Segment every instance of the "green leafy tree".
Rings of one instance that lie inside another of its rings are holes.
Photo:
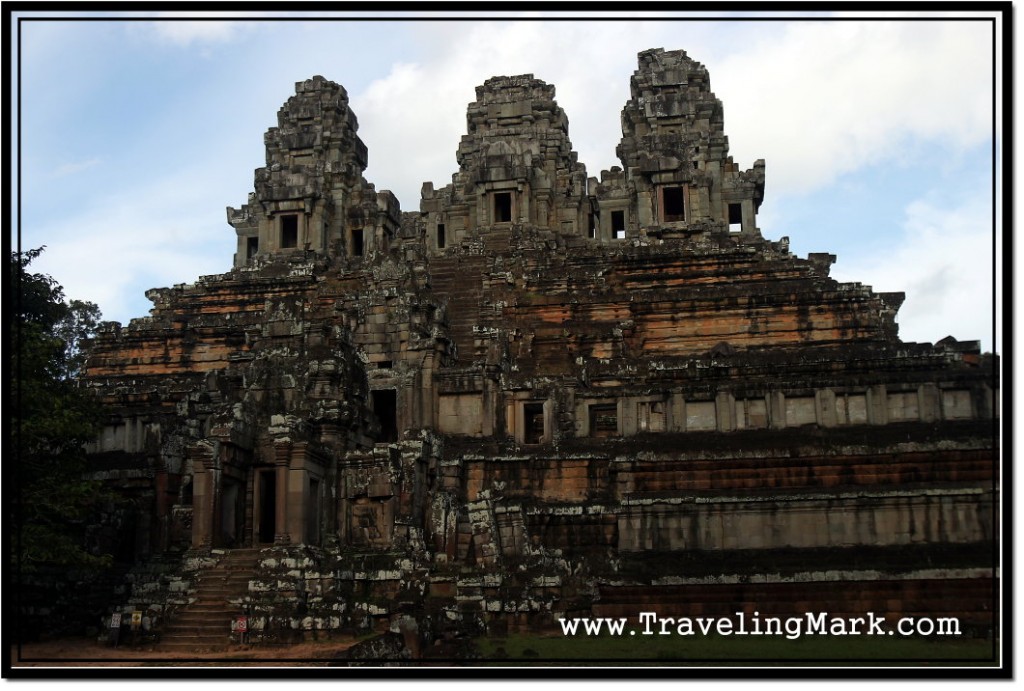
[[[50,276],[30,271],[31,262],[41,254],[43,248],[11,254],[12,299],[14,320],[12,357],[13,439],[16,452],[13,555],[20,573],[30,574],[41,568],[70,570],[99,568],[108,565],[110,556],[92,553],[85,547],[84,530],[98,505],[109,498],[97,482],[86,479],[84,445],[97,437],[99,416],[95,405],[79,387],[76,378],[83,364],[82,340],[94,333],[101,314],[95,304],[65,298],[63,288]]]

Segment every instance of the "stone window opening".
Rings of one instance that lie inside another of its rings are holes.
[[[498,192],[494,194],[494,223],[510,223],[512,220],[512,192]]]
[[[742,205],[739,203],[728,203],[728,217],[729,231],[735,233],[741,232],[742,226]]]
[[[666,187],[662,189],[663,217],[663,222],[685,222],[684,188],[680,187]]]
[[[625,211],[621,210],[611,212],[612,231],[614,239],[625,239],[626,234]]]
[[[384,361],[380,361],[376,364],[378,369],[388,370],[392,369],[393,363],[389,359]]]
[[[532,402],[523,404],[524,432],[523,438],[525,444],[539,444],[543,442],[545,429],[544,420],[544,413],[543,402]]]
[[[351,231],[351,241],[350,246],[351,252],[351,256],[360,257],[364,255],[364,243],[363,228],[353,228]]]
[[[258,253],[259,247],[259,241],[258,237],[248,237],[246,245],[246,258],[251,259]]]
[[[594,213],[588,213],[588,238],[592,239],[596,238],[597,234],[597,230],[596,217]]]
[[[380,424],[380,434],[377,440],[378,443],[390,443],[398,441],[397,406],[397,391],[393,389],[381,389],[372,391],[373,410]]]
[[[298,216],[294,214],[280,216],[280,245],[282,249],[287,249],[296,248],[298,244]]]
[[[437,248],[441,249],[445,248],[446,244],[446,231],[445,224],[439,223],[437,226],[437,232],[436,236],[437,240]]]
[[[591,404],[588,410],[589,422],[589,436],[595,438],[606,438],[618,436],[618,426],[617,405],[614,403]]]

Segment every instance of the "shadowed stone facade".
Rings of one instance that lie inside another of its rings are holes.
[[[91,452],[97,473],[136,498],[138,513],[130,541],[141,564],[180,558],[187,575],[232,547],[262,547],[262,561],[242,601],[257,634],[269,639],[304,630],[388,627],[429,645],[449,629],[547,625],[564,612],[638,613],[642,609],[785,612],[823,609],[835,591],[859,593],[850,612],[956,612],[978,631],[991,631],[996,495],[997,361],[974,342],[903,343],[894,319],[904,296],[829,279],[832,254],[792,255],[785,240],[765,240],[755,220],[765,192],[765,163],[743,170],[729,157],[721,103],[710,90],[708,71],[682,51],[641,52],[622,117],[621,166],[589,178],[572,147],[554,88],[530,75],[491,78],[476,90],[450,185],[423,184],[419,212],[401,212],[396,198],[362,178],[368,156],[343,87],[318,76],[299,84],[265,137],[267,159],[244,206],[227,212],[239,240],[231,271],[150,294],[151,316],[105,326],[92,345],[85,381],[108,408],[107,427]],[[136,587],[131,603],[168,613],[189,602],[189,581],[163,578],[161,586]]]

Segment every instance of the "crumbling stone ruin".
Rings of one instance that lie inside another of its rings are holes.
[[[641,611],[730,615],[737,611],[955,615],[979,635],[993,632],[997,362],[974,342],[903,343],[894,319],[904,296],[829,279],[830,254],[795,255],[756,226],[765,188],[765,163],[744,170],[729,157],[722,104],[710,90],[708,70],[681,51],[642,51],[622,117],[619,166],[590,178],[573,149],[554,87],[529,75],[491,78],[476,90],[450,184],[424,183],[418,212],[401,212],[397,198],[363,179],[368,156],[344,87],[318,76],[299,83],[265,136],[266,161],[245,204],[226,213],[239,241],[231,271],[149,293],[151,316],[106,325],[92,344],[85,382],[107,407],[107,426],[92,451],[95,473],[134,498],[137,513],[121,532],[121,552],[136,561],[128,604],[169,622],[202,604],[203,575],[233,554],[249,554],[256,564],[218,610],[220,634],[193,643],[226,642],[230,613],[248,613],[253,641],[340,630],[389,630],[402,635],[413,654],[457,633],[548,627],[566,613],[634,617]]]

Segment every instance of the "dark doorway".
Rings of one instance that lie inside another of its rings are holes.
[[[381,427],[380,435],[377,442],[390,443],[398,440],[397,408],[397,391],[393,389],[374,390],[372,394],[373,408]]]
[[[620,210],[618,211],[612,211],[611,216],[613,238],[617,239],[624,239],[626,236],[625,212]]]
[[[298,239],[298,215],[286,215],[281,217],[281,248],[285,249],[297,247]]]
[[[536,402],[532,403],[525,403],[523,407],[525,425],[524,432],[524,443],[529,444],[538,444],[542,443],[544,436],[544,415],[543,402]]]
[[[239,545],[242,532],[242,528],[244,520],[244,513],[241,501],[244,497],[242,485],[238,480],[224,477],[221,493],[220,533],[218,539],[219,546],[231,548]]]
[[[512,195],[510,192],[494,193],[494,223],[504,223],[512,221]]]
[[[257,254],[259,247],[259,241],[258,237],[248,237],[247,240],[247,259],[251,259]]]
[[[259,478],[259,514],[258,537],[260,543],[274,543],[276,523],[276,471],[272,470],[260,471]]]
[[[445,248],[446,244],[446,236],[445,232],[446,230],[444,224],[437,224],[437,247],[440,249]]]
[[[742,228],[742,206],[738,203],[730,203],[728,206],[728,219],[729,227],[731,232],[740,232]]]
[[[684,191],[682,187],[668,187],[663,188],[664,222],[681,222],[685,220],[684,209]]]
[[[358,256],[363,256],[364,252],[364,237],[362,228],[353,228],[351,231],[351,256],[357,257]]]

